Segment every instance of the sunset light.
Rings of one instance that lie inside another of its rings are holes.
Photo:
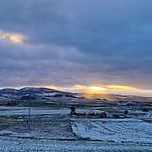
[[[109,85],[106,87],[110,90],[117,91],[124,91],[137,89],[135,87],[131,86],[115,85]]]
[[[83,93],[88,96],[88,95],[92,95],[95,94],[93,95],[97,94],[95,95],[104,94],[123,94],[121,95],[125,94],[128,95],[126,94],[134,95],[138,94],[138,93],[143,96],[150,96],[151,98],[152,90],[150,89],[146,89],[138,88],[133,86],[117,85],[103,85],[93,86],[95,85],[91,86],[81,85],[65,86],[58,86],[53,85],[49,86],[43,86],[45,87],[58,90],[62,90],[72,92],[79,93]]]
[[[102,87],[96,86],[88,86],[88,88],[86,90],[87,93],[94,94],[101,94],[106,92],[107,90],[107,89]]]
[[[94,86],[90,86],[89,89],[96,92],[101,91],[106,91],[106,88]]]
[[[152,0],[0,0],[0,144],[0,151],[6,152],[17,151],[65,152],[75,151],[82,152],[98,152],[102,151],[111,152],[129,151],[152,152]]]
[[[22,43],[24,41],[25,37],[24,35],[17,33],[8,32],[0,31],[0,39],[3,40],[9,41],[13,43]]]

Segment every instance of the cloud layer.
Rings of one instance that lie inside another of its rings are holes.
[[[112,85],[116,84],[123,85],[130,85],[142,88],[152,89],[152,49],[152,18],[151,14],[152,2],[151,0],[114,0],[94,0],[96,1],[88,0],[18,0],[11,1],[7,0],[0,0],[0,28],[1,34],[10,35],[15,34],[18,40],[22,42],[21,44],[17,44],[9,37],[0,36],[0,87],[11,86],[19,86],[36,85],[45,86],[54,85],[63,86],[78,85],[76,84],[85,85],[105,84]]]

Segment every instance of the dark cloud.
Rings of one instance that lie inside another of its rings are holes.
[[[38,85],[64,85],[98,83],[112,84],[115,83],[132,85],[151,88],[152,83],[151,79],[152,75],[152,42],[152,21],[151,10],[152,4],[151,0],[114,0],[94,0],[96,1],[88,0],[25,0],[15,0],[11,1],[7,0],[0,0],[0,31],[13,32],[25,35],[28,38],[21,44],[14,44],[5,40],[0,40],[0,87],[11,86]]]

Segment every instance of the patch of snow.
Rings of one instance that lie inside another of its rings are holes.
[[[43,93],[43,96],[51,96],[49,97],[56,95],[58,93],[55,92],[51,92],[53,93]]]
[[[148,113],[146,117],[148,118],[152,118],[152,111],[148,112]]]
[[[101,140],[105,141],[124,142],[131,142],[148,143],[152,143],[152,124],[136,119],[115,119],[95,120],[87,119],[81,120],[83,119],[79,120],[73,120],[72,125],[73,132],[79,137],[84,138],[84,139],[87,138],[91,140]]]

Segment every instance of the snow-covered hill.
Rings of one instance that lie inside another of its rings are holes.
[[[36,104],[33,106],[52,104],[57,104],[66,103],[68,100],[70,103],[74,102],[78,102],[78,100],[75,94],[67,92],[64,92],[56,90],[44,88],[39,88],[25,87],[27,88],[18,89],[20,90],[14,89],[4,89],[0,90],[0,104],[3,105],[14,105],[18,104],[23,105],[21,104],[25,105],[29,103],[26,101],[30,101],[30,104]]]
[[[148,97],[133,96],[113,95],[115,94],[105,95],[107,96],[103,95],[94,96],[94,98],[88,98],[84,96],[82,95],[84,94],[79,94],[67,92],[60,91],[52,89],[45,88],[41,88],[25,87],[26,88],[18,89],[9,89],[11,88],[1,89],[0,92],[0,105],[16,105],[23,106],[21,105],[27,106],[30,102],[30,106],[34,106],[53,105],[69,105],[73,104],[81,106],[83,105],[92,106],[92,104],[95,106],[101,106],[101,104],[112,103],[116,103],[121,106],[122,104],[123,106],[130,105],[130,106],[139,105],[142,101],[142,104],[152,103],[152,98]]]

